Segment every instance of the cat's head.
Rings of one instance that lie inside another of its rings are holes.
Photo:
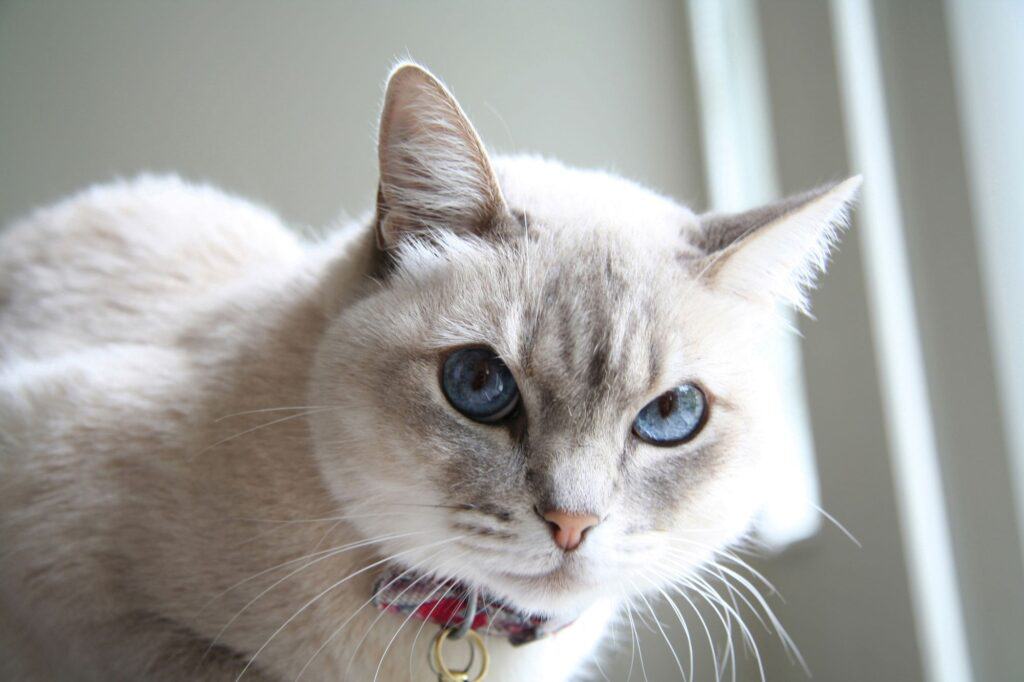
[[[822,267],[859,184],[858,178],[739,215],[701,215],[627,181],[534,158],[491,158],[451,94],[423,69],[406,63],[391,73],[378,140],[381,177],[376,219],[376,282],[338,312],[319,350],[313,377],[313,404],[339,408],[314,415],[317,456],[329,486],[367,538],[383,538],[380,551],[404,565],[477,584],[525,609],[552,612],[578,609],[598,597],[651,589],[685,573],[744,532],[760,502],[763,438],[773,396],[764,352],[780,300],[804,308],[806,290]]]

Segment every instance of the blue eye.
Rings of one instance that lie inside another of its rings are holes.
[[[467,348],[454,351],[447,357],[442,368],[441,387],[446,397],[455,409],[475,421],[489,423],[498,421],[512,413],[518,403],[519,393],[517,385],[509,369],[492,350],[484,348]]]
[[[706,422],[707,410],[707,401],[705,395],[697,386],[687,383],[664,393],[643,408],[634,421],[633,430],[637,437],[651,444],[662,446],[676,445],[687,441],[696,436]]]

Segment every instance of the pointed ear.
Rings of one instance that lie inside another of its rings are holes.
[[[392,250],[405,236],[435,230],[451,230],[456,232],[482,234],[491,228],[505,212],[505,204],[486,152],[477,134],[454,98],[440,82],[424,69],[412,63],[402,63],[393,70],[388,80],[379,133],[380,181],[377,206],[377,241],[382,250]]]
[[[809,312],[807,294],[825,268],[829,254],[837,241],[840,230],[844,227],[862,181],[859,175],[841,182],[829,185],[739,214],[705,214],[699,218],[699,232],[694,244],[705,254],[696,263],[702,277],[714,285],[746,297],[785,302],[804,312]]]

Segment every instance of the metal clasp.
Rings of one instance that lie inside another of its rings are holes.
[[[476,631],[468,630],[465,634],[465,640],[470,647],[470,660],[466,667],[460,670],[453,670],[445,663],[443,653],[444,644],[453,634],[457,632],[458,628],[442,628],[434,638],[431,650],[430,664],[433,671],[438,674],[438,682],[482,682],[488,673],[489,665],[489,654],[482,637]],[[481,658],[480,669],[474,678],[471,673],[474,666],[477,650]]]

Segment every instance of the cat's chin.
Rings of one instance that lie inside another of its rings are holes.
[[[498,572],[488,575],[479,581],[482,587],[521,611],[554,615],[578,614],[601,599],[607,599],[609,592],[614,592],[614,588],[602,581],[595,580],[590,572],[574,562],[565,562],[553,569],[535,575],[512,572]]]

